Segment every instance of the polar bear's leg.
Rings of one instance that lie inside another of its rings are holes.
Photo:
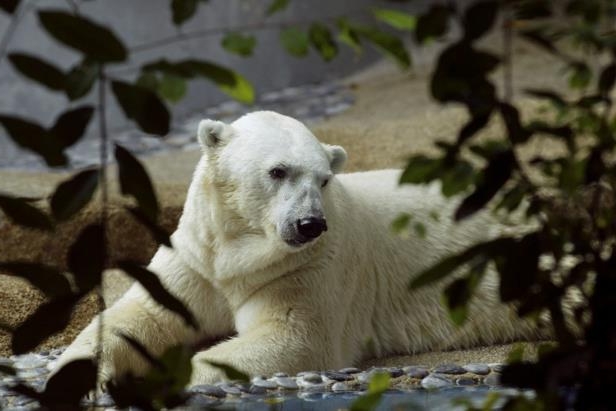
[[[284,372],[293,373],[303,370],[324,367],[332,361],[327,356],[327,349],[323,350],[323,343],[321,338],[316,335],[309,336],[305,333],[292,329],[287,325],[274,322],[260,324],[248,332],[221,343],[205,351],[196,354],[193,358],[193,372],[191,380],[191,385],[211,383],[226,379],[224,373],[219,369],[208,364],[209,361],[230,365],[250,376],[271,375],[276,372]]]
[[[187,326],[181,317],[156,303],[139,284],[135,284],[116,303],[94,319],[78,336],[59,359],[55,372],[66,363],[79,359],[94,358],[96,354],[100,318],[103,318],[103,349],[99,366],[101,378],[104,381],[128,371],[138,374],[144,373],[148,367],[146,360],[132,348],[119,334],[127,335],[138,341],[154,355],[160,355],[167,347],[180,343],[191,343],[201,337],[211,338],[231,334],[233,325],[231,314],[222,296],[204,279],[185,265],[174,250],[161,247],[148,268],[157,274],[168,291],[180,299],[194,315],[200,327],[199,332]]]

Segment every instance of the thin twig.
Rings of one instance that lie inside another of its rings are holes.
[[[100,221],[102,229],[102,241],[103,249],[101,250],[103,263],[103,269],[106,265],[108,256],[107,243],[108,199],[108,186],[107,175],[108,153],[108,138],[105,109],[106,107],[106,89],[107,83],[103,67],[99,72],[99,91],[98,95],[99,99],[98,112],[99,117],[100,149],[100,161],[99,176],[101,191],[101,212]],[[97,367],[99,367],[101,362],[104,340],[103,342],[104,324],[103,318],[104,302],[102,295],[102,286],[100,283],[97,289],[97,300],[99,313],[99,317],[96,354],[96,359]],[[94,398],[95,404],[98,393],[98,388],[100,381],[97,381],[97,389],[94,394]]]

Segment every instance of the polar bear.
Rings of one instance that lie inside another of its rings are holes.
[[[194,355],[192,384],[209,383],[225,378],[221,371],[208,364],[208,360],[229,364],[253,376],[313,369],[334,369],[354,365],[364,358],[474,346],[537,337],[537,330],[498,302],[497,282],[493,272],[482,280],[465,327],[455,328],[439,301],[442,284],[411,291],[407,288],[412,277],[447,255],[497,234],[498,225],[490,213],[481,213],[456,225],[450,218],[458,202],[441,196],[439,185],[399,186],[400,169],[340,174],[347,156],[342,147],[320,143],[301,122],[274,112],[249,113],[231,124],[203,119],[197,131],[203,155],[196,168],[177,230],[172,236],[173,248],[160,247],[148,267],[194,314],[200,326],[198,332],[186,326],[180,317],[158,305],[139,284],[133,285],[115,304],[103,312],[105,344],[101,359],[101,375],[106,380],[129,370],[137,374],[145,372],[148,363],[114,332],[118,330],[138,340],[155,355],[172,345],[222,337],[222,341]],[[96,318],[70,345],[59,361],[59,366],[76,359],[94,357],[98,325]],[[403,239],[391,232],[391,222],[402,213],[409,213],[428,227],[424,238],[412,234]],[[438,220],[430,217],[434,209],[441,214]]]

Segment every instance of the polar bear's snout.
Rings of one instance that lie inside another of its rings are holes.
[[[327,224],[325,218],[312,217],[304,218],[297,221],[297,230],[300,235],[304,237],[309,241],[318,237],[325,231],[327,231]]]

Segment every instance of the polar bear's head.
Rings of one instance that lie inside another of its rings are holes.
[[[299,121],[273,112],[253,112],[242,117],[231,124],[210,120],[201,121],[198,131],[198,137],[204,153],[208,160],[208,173],[213,173],[214,184],[225,209],[225,230],[232,235],[251,234],[263,234],[274,240],[279,240],[293,249],[298,249],[321,236],[327,229],[327,212],[326,207],[329,185],[335,173],[341,170],[346,158],[346,153],[342,147],[321,144],[309,130]]]

